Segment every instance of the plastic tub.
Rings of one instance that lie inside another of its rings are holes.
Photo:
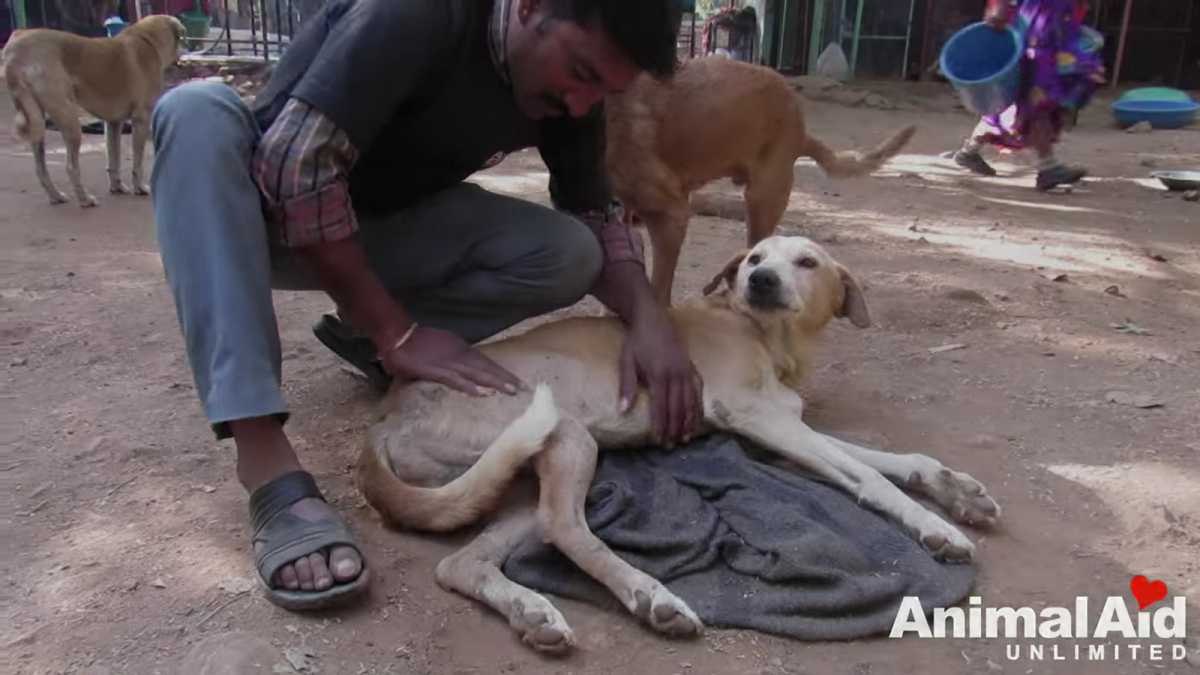
[[[940,55],[939,64],[942,73],[958,91],[965,106],[982,115],[998,114],[1015,102],[1020,89],[1021,79],[1020,61],[1023,49],[1024,36],[1011,26],[1002,31],[998,31],[982,22],[976,22],[959,30],[947,41]]]
[[[1111,112],[1123,128],[1143,121],[1148,122],[1152,127],[1160,129],[1176,129],[1195,122],[1200,105],[1190,100],[1170,100],[1137,99],[1133,100],[1117,100],[1111,106]]]
[[[1130,90],[1121,95],[1117,100],[1122,101],[1161,100],[1178,101],[1191,101],[1190,97],[1185,91],[1171,87],[1153,86],[1135,88]]]

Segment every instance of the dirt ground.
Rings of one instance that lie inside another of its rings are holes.
[[[1165,660],[1052,660],[1006,659],[1005,645],[1052,644],[1044,640],[879,638],[849,643],[800,643],[748,632],[712,630],[701,640],[674,642],[655,636],[626,616],[556,599],[582,643],[566,661],[541,658],[522,646],[500,617],[434,584],[433,568],[463,537],[433,538],[385,531],[354,489],[349,471],[376,398],[309,333],[310,322],[330,304],[319,294],[277,293],[292,439],[337,509],[351,517],[376,576],[370,598],[352,610],[314,617],[287,614],[252,590],[246,496],[235,480],[233,446],[214,441],[200,412],[156,248],[149,199],[106,194],[102,136],[86,136],[84,179],[102,201],[97,209],[47,205],[26,149],[6,133],[0,141],[0,477],[5,555],[0,563],[0,672],[175,674],[195,644],[233,630],[265,640],[283,657],[262,672],[463,674],[472,673],[875,675],[898,673],[1187,673],[1200,663]],[[1001,158],[1002,177],[982,179],[957,171],[944,156],[974,124],[970,115],[945,105],[945,87],[889,85],[887,95],[907,102],[891,110],[821,101],[808,103],[810,129],[838,149],[873,144],[907,121],[921,126],[907,153],[873,178],[846,182],[828,180],[809,162],[796,165],[796,188],[782,230],[818,239],[864,281],[876,324],[866,331],[835,324],[809,391],[811,425],[890,450],[928,453],[984,482],[1005,510],[1001,528],[967,533],[977,541],[978,594],[986,606],[1074,606],[1076,596],[1090,597],[1093,618],[1107,596],[1130,597],[1130,576],[1142,573],[1188,599],[1188,639],[1200,636],[1200,244],[1200,204],[1186,202],[1148,177],[1152,168],[1200,168],[1200,129],[1129,134],[1110,127],[1104,100],[1096,103],[1061,147],[1064,157],[1090,165],[1094,176],[1070,193],[1039,194],[1023,157]],[[676,292],[692,296],[741,242],[743,227],[732,219],[694,218]],[[522,153],[475,178],[485,186],[545,201],[545,174],[536,154]],[[64,157],[55,134],[50,174],[66,188]],[[597,312],[590,299],[571,312]],[[7,95],[0,119],[12,119]]]

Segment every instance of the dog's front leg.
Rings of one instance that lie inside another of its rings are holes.
[[[150,195],[150,188],[144,179],[143,170],[143,163],[146,143],[150,132],[149,119],[146,113],[135,112],[132,121],[132,178],[135,195]]]
[[[948,560],[970,560],[974,549],[972,542],[956,528],[909,497],[879,472],[846,453],[826,437],[812,430],[788,406],[764,400],[761,394],[749,394],[743,399],[753,402],[738,409],[723,409],[724,427],[749,439],[835,484],[856,498],[859,503],[882,513],[897,523],[931,552]]]
[[[683,208],[643,216],[652,246],[653,263],[651,270],[651,286],[657,298],[664,307],[671,307],[673,283],[681,251],[685,241],[689,217],[685,200]]]
[[[121,167],[120,144],[123,121],[104,121],[107,158],[107,169],[110,185],[110,194],[125,194],[129,190],[121,183],[120,171]]]
[[[915,491],[928,497],[949,513],[957,522],[973,525],[993,526],[1000,517],[1001,509],[981,483],[968,474],[950,469],[933,457],[919,453],[897,454],[866,448],[826,435],[826,439],[850,456],[873,468],[898,485]]]
[[[571,418],[564,418],[545,448],[533,461],[539,478],[540,494],[538,522],[543,539],[555,546],[582,570],[608,588],[630,612],[659,632],[673,636],[689,636],[699,634],[703,624],[686,603],[667,590],[661,583],[621,559],[588,528],[584,514],[585,499],[594,475],[598,449],[595,441],[581,423]]]

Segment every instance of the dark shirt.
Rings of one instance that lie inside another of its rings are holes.
[[[251,107],[264,135],[255,156],[254,175],[267,201],[267,210],[285,244],[296,246],[341,239],[357,230],[357,216],[380,215],[403,209],[423,197],[456,184],[513,151],[537,146],[550,172],[550,195],[555,207],[584,217],[604,242],[609,259],[637,257],[627,234],[613,237],[614,204],[604,171],[604,117],[599,105],[587,117],[532,120],[522,117],[489,45],[488,33],[493,14],[492,0],[333,0],[298,33]]]

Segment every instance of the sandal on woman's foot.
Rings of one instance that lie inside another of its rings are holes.
[[[983,158],[978,152],[970,152],[963,150],[959,150],[954,154],[953,159],[956,164],[977,174],[985,176],[993,176],[997,175],[996,170],[988,163]]]
[[[289,589],[272,585],[276,575],[281,568],[313,553],[323,552],[327,555],[334,546],[352,547],[361,554],[356,539],[348,527],[334,516],[310,521],[293,513],[289,508],[302,499],[314,498],[325,501],[311,474],[305,471],[295,471],[280,476],[254,490],[250,497],[250,513],[253,526],[253,542],[258,580],[268,600],[280,607],[291,611],[332,608],[351,600],[367,589],[369,576],[364,557],[357,577],[349,581],[340,581],[335,578],[332,587],[321,591]]]
[[[1087,170],[1080,167],[1069,166],[1064,164],[1059,164],[1049,169],[1039,170],[1036,180],[1038,190],[1048,190],[1060,185],[1077,183],[1087,175]]]

